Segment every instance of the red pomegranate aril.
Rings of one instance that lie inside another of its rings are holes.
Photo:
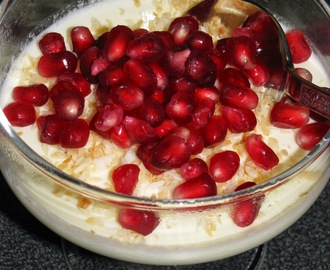
[[[220,101],[222,105],[235,107],[244,108],[252,110],[256,108],[258,104],[259,99],[257,94],[250,88],[245,88],[237,86],[226,86],[221,89],[220,97]]]
[[[199,158],[194,158],[181,165],[180,169],[180,173],[182,177],[186,180],[194,179],[194,178],[198,177],[203,174],[208,173],[208,167],[207,163],[203,160]]]
[[[218,74],[224,70],[227,64],[227,60],[221,54],[221,53],[216,50],[213,50],[210,54],[210,56],[213,62],[215,63],[216,67],[217,74]]]
[[[304,149],[305,150],[312,150],[322,139],[328,131],[330,129],[330,125],[328,123],[322,122],[316,122],[314,123],[308,124],[300,129],[296,135],[296,141],[300,148]]]
[[[68,80],[60,80],[56,82],[50,90],[49,95],[49,96],[52,101],[60,94],[64,92],[72,92],[77,91],[75,92],[80,92],[79,89]],[[82,92],[81,95],[83,95]]]
[[[57,115],[53,114],[49,115],[43,116],[40,116],[37,120],[37,125],[39,132],[39,138],[40,142],[45,143],[52,145],[59,144],[60,142],[60,134],[62,129],[63,121]]]
[[[194,96],[196,100],[209,99],[213,101],[215,105],[219,100],[219,95],[220,97],[219,90],[214,86],[210,86],[212,87],[198,87],[195,89]]]
[[[237,202],[234,206],[232,210],[232,217],[233,221],[237,226],[242,227],[246,227],[250,225],[254,222],[257,217],[264,197],[262,196],[260,197],[256,197],[252,199],[248,199],[243,201]]]
[[[67,81],[71,83],[73,85],[81,92],[84,97],[88,96],[91,92],[91,84],[83,77],[81,73],[77,72],[73,72],[75,73],[67,73],[60,75],[57,79],[57,83],[60,81]]]
[[[138,87],[142,90],[143,90],[146,95],[150,94],[156,87],[157,85],[157,80],[156,76],[148,65],[144,62],[139,60],[131,59],[127,61],[126,61],[123,67],[124,73],[126,78],[132,82]]]
[[[131,195],[133,194],[135,188],[139,178],[140,168],[135,164],[123,164],[114,170],[112,174],[112,180],[114,185],[115,191],[122,194]]]
[[[199,25],[198,21],[193,17],[191,16],[186,16],[182,17],[179,17],[174,19],[171,23],[168,29],[168,30],[172,35],[176,46],[181,46],[185,45],[188,39],[194,32],[198,31]]]
[[[62,129],[60,135],[60,145],[64,148],[81,148],[85,146],[87,144],[89,137],[90,132],[88,123],[83,119],[77,119],[70,121],[65,121],[62,127]]]
[[[129,133],[123,124],[119,124],[121,125],[116,126],[112,129],[111,130],[110,137],[112,142],[116,144],[118,146],[125,149],[131,147],[133,144],[131,137]]]
[[[102,107],[99,107],[97,112],[95,116],[94,125],[95,129],[96,129],[103,132],[108,131],[115,126],[121,124],[124,118],[124,111],[121,107],[114,104],[107,104]]]
[[[245,182],[241,184],[235,188],[235,191],[240,191],[251,187],[256,185],[256,183],[251,181],[247,181],[249,182]]]
[[[120,106],[125,110],[129,111],[135,109],[139,107],[143,104],[144,100],[144,92],[138,87],[134,84],[128,81],[125,81],[111,88],[110,93],[111,100],[116,104]]]
[[[107,36],[107,39],[104,46],[103,51],[103,57],[113,63],[119,62],[121,60],[126,56],[126,49],[129,41],[133,39],[134,37],[133,31],[128,27],[123,25],[119,25],[112,28]]]
[[[199,50],[193,49],[189,55],[185,63],[186,68],[185,69],[185,75],[187,78],[201,87],[209,87],[215,84],[217,74],[217,68],[211,57],[207,54]]]
[[[230,150],[227,150],[216,154],[211,157],[209,167],[209,172],[211,176],[214,180],[216,182],[225,182],[231,179],[237,172],[239,168],[240,164],[240,159],[239,155],[235,152]]]
[[[77,67],[78,60],[77,58],[72,52],[68,51],[60,51],[60,52],[44,55],[40,57],[37,67],[39,75],[46,78],[56,77],[59,76],[64,73],[75,72],[75,71]]]
[[[196,31],[190,35],[187,41],[187,45],[192,49],[196,49],[208,53],[212,51],[214,47],[212,38],[208,33],[201,31]]]
[[[149,66],[152,72],[155,74],[156,78],[156,86],[158,90],[164,91],[168,85],[169,81],[169,77],[168,75],[163,68],[159,63],[150,63]]]
[[[165,54],[163,59],[162,64],[167,73],[175,78],[180,78],[184,76],[186,70],[186,66],[185,64],[191,52],[191,50],[187,48],[179,50],[174,49],[165,51]]]
[[[132,139],[133,144],[134,143],[143,143],[150,140],[154,139],[156,137],[156,133],[154,129],[150,124],[145,121],[132,116],[125,116],[123,123],[129,135]]]
[[[77,27],[73,27],[70,33],[70,34],[73,50],[78,56],[80,55],[87,49],[93,45],[95,41],[90,29],[84,26],[75,26]]]
[[[119,211],[118,217],[118,221],[121,225],[123,228],[134,231],[142,235],[146,236],[150,234],[156,229],[160,222],[160,220],[158,216],[155,212],[143,210],[133,209],[128,208],[124,208]]]
[[[38,44],[41,51],[43,55],[61,52],[62,51],[66,51],[66,48],[63,36],[59,33],[55,32],[49,32],[42,37]]]
[[[150,163],[155,167],[159,169],[166,170],[178,168],[184,163],[188,161],[191,154],[191,146],[187,143],[185,139],[175,136],[168,135],[155,147],[150,159]]]
[[[193,93],[197,87],[195,83],[185,77],[180,77],[182,78],[172,78],[170,79],[168,87],[165,90],[166,93],[170,96],[174,95],[176,93],[180,92]]]
[[[158,141],[157,140],[153,140],[145,143],[140,144],[137,150],[136,154],[139,159],[143,162],[143,164],[147,170],[151,172],[154,175],[159,175],[163,173],[164,171],[153,166],[150,162],[151,157],[153,150],[156,146],[158,143]]]
[[[217,189],[216,185],[214,181],[209,174],[205,173],[197,177],[188,181],[186,181],[176,187],[173,191],[173,198],[176,199],[185,199],[202,198],[206,197],[215,196],[217,193]]]
[[[246,69],[252,69],[254,68],[256,63],[256,58],[255,60],[257,53],[256,48],[254,42],[249,38],[245,36],[241,36],[237,37],[233,37],[229,39],[226,43],[227,48],[226,49],[226,50],[228,54],[228,58],[233,65],[239,68]]]
[[[244,70],[244,72],[251,81],[255,86],[262,86],[266,84],[268,82],[269,78],[269,70],[268,66],[261,61],[262,60],[257,59],[256,62],[255,67],[251,69]]]
[[[92,68],[95,60],[99,58],[101,53],[99,48],[95,46],[92,46],[85,50],[83,54],[81,55],[80,60],[80,69],[81,73],[86,80],[91,83],[94,84],[99,82],[98,76],[96,76],[92,75]]]
[[[308,60],[312,53],[312,51],[308,43],[305,38],[304,34],[299,30],[295,29],[289,30],[286,34],[287,41],[289,46],[292,58],[293,63],[296,64],[301,63],[307,60]]]
[[[92,62],[91,69],[91,75],[94,76],[98,76],[101,72],[105,70],[110,66],[110,62],[104,59],[105,58],[98,57]]]
[[[191,129],[196,129],[196,130],[204,127],[208,124],[213,115],[215,111],[215,104],[212,100],[208,98],[204,98],[199,100],[192,113],[192,117],[190,122],[186,125]]]
[[[102,86],[106,88],[108,88],[117,85],[121,83],[126,79],[124,71],[122,66],[116,65],[111,65],[100,73],[99,76],[99,81]]]
[[[47,87],[43,84],[33,84],[35,85],[23,86],[18,86],[14,87],[13,92],[13,99],[16,101],[23,101],[28,102],[34,105],[35,106],[41,106],[45,104],[48,101],[49,97],[49,91]]]
[[[195,155],[200,153],[203,151],[204,147],[204,140],[199,130],[192,130],[188,128],[182,126],[178,126],[169,131],[169,135],[172,136],[176,136],[181,138],[184,139],[186,143],[190,146],[191,150],[191,154]]]
[[[205,146],[207,147],[212,146],[223,141],[224,141],[225,138],[227,134],[227,125],[226,121],[222,116],[218,115],[213,115],[208,124],[203,128],[202,128],[201,132],[205,142]]]
[[[308,123],[309,119],[309,116],[310,112],[308,108],[300,105],[293,104],[282,102],[277,102],[273,107],[270,114],[270,120],[271,124],[279,128],[285,128],[289,129],[300,128],[304,126]]]
[[[227,106],[223,106],[221,112],[222,110],[222,114],[226,121],[229,130],[233,133],[238,133],[251,131],[255,128],[257,124],[257,120],[255,115],[253,111],[249,109],[243,108],[233,107]]]
[[[269,170],[274,167],[279,163],[279,159],[275,152],[262,140],[262,136],[257,134],[251,134],[246,138],[245,143],[245,147],[247,151],[248,154],[253,162],[258,166],[265,170]]]
[[[84,108],[85,101],[83,96],[82,96],[81,92],[77,91],[63,91],[53,98],[53,106],[55,111],[59,118],[63,120],[69,121],[77,119],[78,117],[82,115]]]
[[[245,74],[240,70],[233,68],[229,67],[225,69],[218,75],[219,82],[222,87],[231,85],[236,86],[244,87],[246,88],[250,88],[250,84],[249,80]]]
[[[150,33],[149,30],[142,28],[136,28],[138,29],[134,29],[133,32],[134,38],[138,38],[143,35]]]
[[[154,31],[153,33],[161,38],[165,46],[165,51],[173,49],[175,47],[175,43],[173,37],[170,32],[166,31]]]
[[[310,82],[312,82],[313,78],[313,77],[310,71],[304,68],[296,68],[294,69],[296,73],[296,74],[303,78],[304,79]]]
[[[164,120],[159,126],[155,127],[155,129],[157,136],[161,138],[164,137],[169,134],[170,131],[175,128],[178,127],[177,123],[171,119],[165,118]]]
[[[164,106],[157,101],[151,98],[146,98],[144,103],[143,104],[138,110],[138,114],[139,118],[144,120],[148,123],[153,127],[157,127],[158,126],[164,121],[165,117],[165,110]]]
[[[165,50],[165,45],[161,37],[153,33],[149,33],[136,38],[129,41],[126,50],[126,54],[132,59],[141,60],[147,63],[155,63],[159,61],[163,57]]]
[[[31,125],[36,122],[36,112],[34,107],[31,103],[23,101],[14,101],[6,106],[3,110],[4,113],[11,125],[19,127],[23,127]]]
[[[179,92],[172,96],[171,100],[169,102],[166,106],[165,111],[167,115],[179,125],[183,125],[188,123],[191,119],[192,115],[192,113],[196,105],[193,96],[192,96],[187,93],[183,92]]]
[[[155,90],[149,95],[149,99],[150,98],[156,101],[160,104],[165,105],[168,100],[168,98],[165,92],[166,91],[155,89],[157,90]]]

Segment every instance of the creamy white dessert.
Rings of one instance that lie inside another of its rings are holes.
[[[269,239],[289,224],[291,219],[285,219],[284,215],[298,215],[296,204],[316,183],[318,179],[324,179],[315,187],[314,194],[321,190],[329,174],[327,166],[329,159],[327,150],[324,159],[319,161],[298,177],[267,195],[261,207],[258,217],[249,228],[238,228],[232,221],[229,207],[204,211],[191,214],[180,211],[173,213],[165,211],[159,213],[161,221],[153,233],[145,237],[122,228],[117,221],[117,208],[112,206],[74,193],[54,184],[37,184],[29,180],[22,184],[26,189],[26,197],[33,201],[30,206],[32,212],[35,204],[39,204],[47,209],[47,216],[52,220],[59,218],[56,225],[49,226],[71,240],[70,232],[76,233],[75,242],[86,247],[91,237],[97,244],[91,244],[88,248],[105,255],[138,262],[156,262],[160,264],[209,261],[215,258],[223,258],[259,244],[261,239]],[[171,199],[172,190],[183,180],[176,170],[166,171],[157,182],[135,155],[136,146],[125,150],[91,132],[88,144],[83,149],[63,149],[57,146],[51,146],[39,143],[37,125],[22,128],[14,128],[28,145],[41,156],[65,172],[87,183],[112,191],[111,171],[120,164],[135,163],[141,168],[139,181],[133,195],[156,199]],[[255,110],[259,122],[254,133],[263,134],[266,142],[277,153],[281,163],[270,172],[261,170],[249,159],[240,142],[244,134],[228,134],[226,141],[211,149],[205,149],[199,156],[206,161],[212,154],[223,150],[232,149],[240,153],[241,163],[239,171],[231,180],[217,185],[218,194],[228,194],[243,182],[252,181],[260,183],[291,167],[307,154],[295,144],[295,130],[284,130],[271,126],[268,119],[270,104],[274,103],[274,97],[269,89],[256,89],[260,98],[259,106]],[[187,7],[170,8],[175,1],[169,1],[144,3],[127,1],[100,2],[91,7],[80,9],[52,25],[46,32],[56,31],[67,37],[70,28],[77,25],[88,26],[97,35],[118,24],[125,24],[133,28],[144,27],[152,30],[166,28],[171,19],[180,15]],[[54,82],[40,77],[37,73],[36,66],[40,53],[36,40],[28,45],[22,55],[17,58],[3,88],[10,89],[17,85],[26,85],[34,83],[44,83],[50,86]],[[309,61],[302,65],[311,71],[314,77],[313,83],[326,86],[329,82],[325,72],[314,54]],[[89,119],[95,112],[94,103],[96,97],[91,94],[87,99],[86,109],[82,117]],[[1,107],[11,101],[11,91],[1,91]],[[277,223],[272,233],[266,236],[266,227],[273,223],[276,217]],[[119,10],[109,19],[108,9]],[[46,106],[40,109],[39,114],[45,113],[50,108]],[[301,210],[308,208],[312,200],[307,200],[306,204]],[[176,251],[185,248],[185,257]],[[163,261],[159,257],[163,253],[168,254]],[[134,248],[137,244],[141,248],[138,253]],[[52,195],[43,197],[45,191]],[[58,227],[66,227],[66,232]],[[222,255],[219,257],[219,244]],[[259,236],[254,235],[259,230]],[[140,8],[141,13],[135,11]]]

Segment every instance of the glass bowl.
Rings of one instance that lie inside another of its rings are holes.
[[[309,152],[301,159],[279,174],[255,186],[228,194],[204,198],[180,200],[170,199],[155,199],[124,195],[99,188],[70,176],[48,162],[30,147],[30,137],[25,142],[19,134],[10,124],[1,109],[0,114],[0,168],[11,189],[28,210],[45,225],[64,238],[77,245],[99,254],[117,259],[144,264],[167,265],[193,264],[217,260],[236,255],[265,243],[285,230],[305,213],[318,197],[324,188],[330,177],[330,157],[329,152],[330,132]],[[76,1],[61,0],[53,2],[45,0],[35,1],[6,1],[1,4],[0,34],[2,42],[0,46],[1,85],[0,100],[2,108],[9,92],[3,85],[13,62],[27,44],[57,19],[69,15],[72,9],[99,2],[94,0]],[[325,71],[330,74],[329,50],[327,51],[311,29],[325,22],[329,23],[329,8],[324,1],[311,1],[306,5],[292,0],[283,2],[283,7],[276,16],[284,19],[288,24],[302,30],[314,45],[314,54],[322,59]],[[117,219],[118,212],[123,208],[152,213],[159,217],[160,223],[153,232],[145,236],[120,226]],[[236,226],[232,219],[232,211],[239,203],[263,197],[258,216],[251,225],[244,227]],[[124,5],[130,16],[126,19],[133,22],[141,19],[152,20],[155,9],[153,1],[115,1],[108,1],[109,5]],[[293,17],[286,7],[299,6]],[[125,16],[116,16],[115,23],[123,23]],[[141,13],[134,12],[137,6]],[[112,12],[114,8],[108,10],[110,17]],[[313,13],[313,19],[308,15]]]

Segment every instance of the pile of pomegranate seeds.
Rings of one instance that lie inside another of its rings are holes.
[[[281,88],[283,70],[275,25],[269,16],[262,12],[257,12],[247,18],[241,27],[234,30],[232,37],[219,40],[214,43],[211,36],[201,30],[199,24],[193,17],[187,16],[174,19],[166,30],[151,32],[145,29],[132,29],[121,24],[95,38],[87,27],[79,26],[73,28],[71,34],[72,52],[66,48],[63,36],[58,33],[46,33],[38,43],[42,53],[37,66],[40,76],[56,81],[49,89],[44,85],[17,86],[13,91],[14,102],[3,109],[12,125],[22,127],[36,123],[38,128],[41,142],[66,148],[83,148],[88,141],[91,131],[125,149],[138,144],[136,155],[152,175],[160,175],[168,170],[177,169],[184,181],[173,189],[172,197],[176,199],[198,198],[217,195],[217,183],[229,182],[241,166],[238,152],[229,150],[216,153],[207,162],[197,157],[205,148],[211,148],[225,141],[229,135],[246,133],[243,144],[250,159],[260,168],[267,171],[275,167],[280,161],[274,150],[265,143],[261,135],[254,133],[258,122],[254,111],[259,103],[258,93],[252,88],[262,86],[275,89]],[[275,104],[270,114],[270,123],[279,128],[300,129],[297,135],[297,143],[301,148],[310,150],[320,141],[329,128],[326,122],[309,123],[310,111],[287,98]],[[122,209],[117,219],[122,226],[144,235],[151,233],[160,221],[156,213],[142,210]],[[136,164],[123,164],[113,170],[112,179],[116,192],[132,196],[139,179],[140,169]],[[257,216],[263,197],[257,197],[237,203],[232,210],[233,221],[239,226],[249,226]],[[301,31],[292,30],[287,35],[294,63],[306,61],[312,52]],[[89,119],[82,119],[83,111],[90,109],[85,107],[85,99],[91,94],[96,97],[96,113]],[[42,106],[48,102],[53,110],[48,115],[36,115],[35,106]],[[246,182],[235,189],[240,190],[257,184],[253,182]],[[307,70],[299,69],[298,73],[311,79],[311,75]]]

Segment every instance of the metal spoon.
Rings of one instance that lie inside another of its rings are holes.
[[[283,74],[282,83],[278,90],[280,90],[283,98],[284,94],[288,95],[298,102],[327,119],[330,119],[330,89],[328,88],[320,87],[306,80],[298,75],[295,71],[292,60],[290,51],[285,34],[281,26],[277,20],[272,14],[275,14],[277,10],[282,8],[282,6],[286,4],[280,1],[256,0],[243,0],[255,5],[259,8],[267,13],[273,20],[277,28],[277,33],[279,37],[279,46],[282,56]],[[204,0],[187,11],[186,14],[193,16],[200,22],[205,22],[212,18],[214,7],[218,0]],[[330,37],[330,33],[328,30],[325,34],[329,35],[329,37],[324,39],[329,41]]]

